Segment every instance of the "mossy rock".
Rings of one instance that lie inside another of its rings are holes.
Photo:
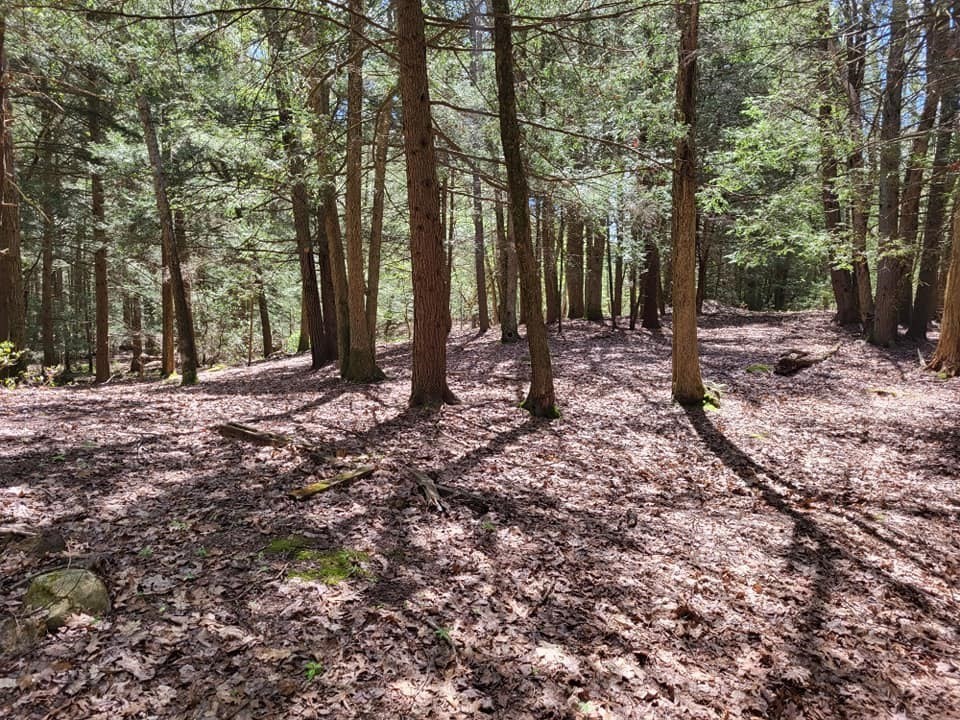
[[[76,568],[67,568],[49,572],[38,576],[31,582],[24,599],[24,606],[29,611],[46,610],[46,624],[49,630],[54,630],[62,626],[70,615],[81,612],[94,616],[106,614],[111,606],[107,588],[99,577],[88,570]]]

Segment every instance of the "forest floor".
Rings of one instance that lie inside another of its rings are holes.
[[[0,522],[57,528],[67,540],[67,555],[37,561],[9,548],[1,554],[0,604],[17,613],[27,578],[43,567],[95,554],[114,607],[105,617],[76,619],[25,654],[0,660],[0,717],[11,718],[606,718],[960,718],[960,382],[920,371],[916,346],[879,350],[831,324],[826,313],[759,314],[727,310],[702,319],[703,376],[721,391],[719,410],[687,410],[669,401],[670,332],[625,331],[578,322],[551,336],[561,420],[535,421],[517,407],[526,388],[527,346],[501,346],[496,333],[455,335],[450,341],[449,382],[464,403],[436,411],[408,411],[409,345],[382,346],[379,357],[389,380],[374,386],[345,385],[331,368],[312,374],[303,356],[203,374],[197,387],[127,381],[102,386],[0,392]],[[288,491],[338,471],[298,447],[260,447],[222,437],[213,428],[230,420],[303,439],[327,449],[346,468],[373,463],[375,474],[299,502]],[[834,356],[789,378],[765,371],[789,347],[824,353],[840,345]],[[450,498],[444,515],[421,498],[411,468],[473,495]]]

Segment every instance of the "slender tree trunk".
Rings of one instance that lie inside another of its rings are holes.
[[[613,283],[611,303],[611,314],[615,321],[622,313],[622,308],[623,288],[625,276],[624,260],[621,248],[622,246],[618,244],[614,258],[613,273]]]
[[[636,327],[636,321],[638,317],[640,297],[638,285],[639,280],[638,275],[637,262],[635,258],[630,264],[629,275],[629,329],[633,331]]]
[[[166,248],[179,338],[182,385],[192,385],[198,381],[198,363],[192,314],[188,299],[174,234],[173,219],[168,200],[165,174],[161,162],[156,130],[152,117],[149,102],[145,95],[139,95],[137,103],[153,175],[154,187],[163,244]]]
[[[423,10],[419,0],[396,0],[397,41],[401,95],[403,107],[403,127],[414,303],[413,361],[410,406],[429,406],[457,402],[446,381],[446,341],[450,330],[448,313],[450,289],[444,278],[444,252],[438,189],[437,164],[432,125],[426,58],[426,45]]]
[[[170,268],[169,249],[161,236],[161,377],[166,378],[175,373],[175,321],[174,300]]]
[[[142,316],[141,301],[139,295],[133,295],[127,296],[126,301],[128,306],[129,328],[132,351],[132,357],[130,367],[130,372],[135,372],[142,378],[144,371],[142,358],[143,350]]]
[[[702,315],[707,283],[707,275],[711,235],[709,218],[703,217],[701,222],[696,244],[697,266],[697,278],[695,302],[697,315]]]
[[[53,166],[52,152],[48,149],[44,153],[45,191],[42,201],[42,232],[41,305],[40,311],[41,329],[41,338],[44,367],[51,367],[59,364],[56,349],[54,305],[54,244],[56,236],[56,220],[53,199],[57,193],[56,170]],[[49,117],[46,122],[50,122]]]
[[[952,225],[952,250],[945,290],[944,310],[940,328],[940,338],[935,351],[928,365],[929,369],[934,370],[951,377],[960,374],[960,185],[955,193]]]
[[[685,404],[701,403],[706,393],[700,375],[695,299],[696,229],[696,208],[695,199],[697,172],[694,140],[696,115],[696,59],[698,35],[699,0],[680,0],[677,5],[677,17],[681,35],[677,81],[677,119],[685,128],[685,134],[676,140],[673,176],[672,247],[672,267],[673,325],[672,356],[673,372],[672,393],[675,400]]]
[[[586,319],[593,322],[603,322],[602,303],[602,285],[603,263],[606,233],[602,226],[603,218],[600,223],[588,222],[586,232],[587,273],[585,289],[585,311]]]
[[[95,290],[96,375],[95,383],[104,383],[110,379],[109,342],[109,302],[107,268],[107,252],[105,230],[104,190],[102,177],[97,170],[93,170],[90,175],[91,185],[91,211],[93,230]],[[91,144],[101,143],[103,139],[101,128],[101,105],[96,95],[91,94],[88,107],[89,137]]]
[[[272,332],[268,308],[268,303],[264,284],[262,274],[258,273],[259,275],[257,285],[257,297],[260,320],[261,334],[264,360],[269,358],[273,350],[273,345]]]
[[[559,416],[556,404],[549,347],[542,311],[542,300],[530,229],[528,204],[529,194],[525,172],[523,166],[519,124],[517,119],[511,35],[512,20],[508,0],[491,0],[494,13],[494,40],[501,140],[506,164],[511,215],[520,277],[522,302],[527,323],[527,338],[531,361],[531,386],[522,406],[536,417],[554,418]]]
[[[907,335],[914,340],[926,340],[927,326],[934,311],[938,285],[938,267],[940,263],[945,214],[950,192],[950,151],[957,106],[957,82],[960,77],[960,58],[943,59],[949,34],[949,19],[945,11],[941,11],[933,22],[933,45],[941,60],[936,78],[940,99],[940,106],[924,224],[916,291]]]
[[[900,142],[903,83],[904,78],[907,11],[906,0],[893,0],[890,25],[889,56],[886,72],[887,80],[882,102],[879,196],[877,285],[874,321],[870,335],[870,342],[884,347],[895,341],[898,335],[897,294],[900,278],[902,245],[899,229],[899,177],[901,156]]]
[[[500,292],[499,313],[502,343],[513,343],[519,341],[517,313],[517,263],[515,246],[504,216],[503,205],[497,190],[495,204],[495,214],[497,230],[498,282]]]
[[[5,15],[0,11],[0,342],[10,341],[14,350],[23,349],[25,340],[25,310],[20,250],[21,236],[19,212],[19,192],[16,180],[12,131],[12,109],[10,99],[10,77],[5,47]],[[21,367],[0,370],[0,374],[16,374]]]
[[[324,336],[324,327],[310,227],[310,204],[308,191],[305,182],[305,158],[295,125],[288,92],[284,82],[284,37],[280,24],[280,15],[276,9],[266,8],[262,10],[267,29],[271,62],[274,69],[272,76],[274,94],[277,101],[277,112],[290,182],[291,202],[301,282],[302,301],[306,312],[306,321],[311,353],[311,366],[315,371],[333,359],[328,352],[329,345]]]
[[[568,206],[567,213],[569,220],[567,226],[566,255],[566,279],[568,303],[568,319],[584,318],[584,264],[583,259],[584,245],[583,241],[584,229],[584,223],[578,209],[572,206]]]
[[[555,230],[555,217],[552,199],[547,195],[542,202],[542,212],[541,216],[543,255],[544,281],[546,296],[546,321],[547,325],[555,323],[559,317],[561,311],[560,307],[561,301],[558,283],[557,258],[557,240]]]
[[[306,302],[301,290],[299,337],[298,339],[297,350],[298,353],[306,352],[310,348],[309,327],[306,308]]]
[[[362,70],[365,16],[363,0],[348,0],[350,17],[349,26],[350,56],[347,65],[346,159],[345,220],[346,252],[350,333],[349,355],[342,374],[345,379],[360,383],[373,382],[383,379],[383,373],[376,365],[375,348],[371,341],[372,333],[367,323],[365,279],[362,232],[362,117],[363,87]]]
[[[661,290],[661,268],[659,250],[655,240],[651,237],[647,237],[645,244],[645,268],[643,276],[643,294],[642,327],[653,330],[661,328],[660,320],[662,299]]]
[[[370,345],[375,348],[376,336],[383,225],[387,155],[392,117],[394,89],[391,89],[380,109],[377,121],[373,155],[374,163],[374,182],[371,219],[370,241],[368,251],[368,288],[366,302],[366,321],[370,336]]]
[[[477,293],[479,333],[483,334],[490,329],[490,315],[485,266],[486,255],[483,218],[482,187],[479,169],[474,165],[472,175],[474,241],[474,259]],[[479,89],[482,52],[482,29],[481,24],[482,0],[475,0],[471,6],[470,21],[471,55],[470,66],[470,79],[473,86]]]

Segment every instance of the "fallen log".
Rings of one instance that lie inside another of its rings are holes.
[[[823,361],[836,354],[840,348],[838,344],[836,347],[824,354],[816,356],[811,355],[809,351],[794,349],[790,349],[785,351],[778,360],[774,369],[774,373],[778,375],[785,376],[793,375],[803,369],[808,368]]]
[[[288,436],[261,430],[245,425],[231,422],[215,426],[214,430],[225,438],[238,440],[260,446],[266,446],[278,448],[292,447],[301,451],[322,462],[333,464],[338,463],[338,458],[328,455],[324,448],[317,445]]]
[[[291,491],[289,492],[289,496],[295,499],[305,499],[335,487],[343,486],[350,482],[370,475],[375,471],[375,467],[370,465],[360,467],[354,470],[341,473],[328,480],[319,481]]]

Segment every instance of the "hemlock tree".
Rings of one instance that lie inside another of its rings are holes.
[[[10,342],[14,351],[23,349],[25,334],[25,315],[21,269],[20,240],[19,193],[16,182],[13,147],[12,126],[12,109],[10,101],[10,77],[5,48],[6,25],[4,16],[0,12],[0,342]],[[12,369],[0,366],[0,376]]]
[[[676,6],[678,23],[681,35],[676,87],[677,120],[684,128],[683,134],[676,140],[673,171],[672,256],[673,335],[672,342],[672,394],[675,400],[684,404],[700,403],[705,395],[699,365],[695,299],[696,234],[696,155],[694,143],[696,112],[696,59],[698,36],[699,0],[681,0]]]
[[[536,417],[555,418],[559,416],[556,404],[549,347],[543,316],[540,282],[531,238],[529,214],[529,194],[522,156],[519,122],[517,117],[512,48],[512,19],[510,13],[509,0],[492,0],[494,15],[494,42],[501,142],[506,165],[513,233],[519,270],[522,308],[526,321],[528,343],[531,360],[531,387],[521,406]]]
[[[946,283],[943,314],[940,330],[940,338],[935,351],[928,365],[929,369],[938,371],[944,375],[952,377],[960,374],[960,184],[954,198],[952,226],[952,251]]]
[[[446,382],[446,340],[450,330],[449,301],[450,289],[446,274],[436,157],[433,134],[427,73],[423,9],[419,0],[396,0],[396,13],[400,86],[403,109],[403,128],[413,287],[414,318],[410,406],[427,406],[458,402]]]

